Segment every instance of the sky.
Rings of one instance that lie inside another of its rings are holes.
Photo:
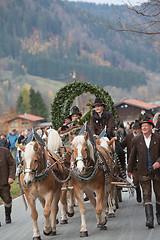
[[[105,4],[103,3],[110,4],[115,4],[117,5],[126,4],[130,5],[128,4],[130,3],[134,5],[139,5],[144,2],[147,2],[147,0],[70,0],[68,1],[83,2],[93,2],[97,4]]]

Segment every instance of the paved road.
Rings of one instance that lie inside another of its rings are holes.
[[[86,216],[88,227],[88,231],[89,235],[87,239],[98,240],[155,240],[160,239],[160,226],[155,222],[155,228],[150,230],[145,227],[145,219],[144,208],[142,204],[138,204],[134,198],[129,198],[128,192],[123,194],[123,201],[120,205],[120,208],[117,210],[115,218],[109,219],[107,225],[108,229],[102,231],[96,228],[96,221],[95,214],[92,207],[89,202],[86,202],[87,211]],[[8,225],[4,224],[4,210],[2,205],[0,208],[0,218],[2,225],[0,228],[0,240],[32,240],[32,227],[33,229],[32,221],[30,215],[30,210],[25,211],[23,201],[21,197],[14,200],[13,203],[12,224]],[[43,235],[43,224],[44,222],[41,205],[37,202],[37,206],[39,213],[39,218],[38,220],[41,233],[42,240],[58,240],[62,239],[67,240],[71,240],[80,239],[79,235],[80,227],[80,216],[78,211],[78,207],[75,208],[75,213],[74,217],[69,219],[69,223],[66,225],[57,225],[57,236],[47,237]]]

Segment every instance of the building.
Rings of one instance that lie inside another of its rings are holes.
[[[143,109],[151,116],[149,117],[153,117],[153,112],[154,114],[159,111],[160,111],[160,106],[159,106],[156,104],[152,104],[137,100],[133,99],[124,99],[126,100],[122,100],[116,104],[115,105],[117,113],[123,121],[125,126],[126,122],[133,122],[134,120],[139,118],[139,114],[140,114],[142,109]]]
[[[42,117],[37,116],[25,113],[26,114],[20,115],[18,115],[6,120],[5,122],[4,120],[4,129],[3,133],[4,131],[7,135],[10,131],[11,132],[12,129],[17,129],[15,130],[19,133],[24,130],[33,128],[35,127],[43,121],[44,121],[44,118]]]

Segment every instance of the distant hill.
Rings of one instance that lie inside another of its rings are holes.
[[[145,85],[148,77],[147,71],[160,73],[159,57],[159,53],[151,40],[141,42],[141,37],[135,39],[126,34],[112,31],[102,26],[90,21],[86,15],[86,13],[98,19],[101,18],[105,24],[107,14],[107,18],[113,19],[113,7],[106,5],[99,5],[88,3],[79,3],[57,0],[0,0],[0,59],[2,64],[0,70],[0,81],[4,84],[7,73],[10,73],[10,88],[6,89],[11,92],[14,85],[21,89],[23,84],[28,83],[41,91],[37,77],[43,78],[42,91],[46,88],[46,93],[52,89],[52,80],[56,80],[58,86],[61,86],[59,82],[63,85],[71,79],[71,73],[74,69],[78,73],[78,77],[94,84],[99,84],[101,87],[110,86],[125,88],[129,90],[134,86],[138,86]],[[130,18],[125,6],[121,6],[118,11],[127,22]],[[5,105],[11,101],[4,98],[0,100]],[[12,97],[16,100],[16,94],[11,93]],[[21,91],[18,89],[17,94]]]

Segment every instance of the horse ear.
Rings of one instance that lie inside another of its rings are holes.
[[[69,138],[71,142],[72,142],[74,138],[71,134],[70,132],[69,134]]]
[[[87,131],[84,137],[84,138],[87,143],[89,136],[88,132]]]
[[[33,148],[35,150],[33,151],[38,151],[38,143],[36,141]]]
[[[96,144],[99,145],[102,143],[96,138]]]
[[[58,130],[58,134],[62,133],[61,132],[61,126]]]
[[[109,146],[114,144],[115,142],[116,139],[117,141],[117,137],[113,137],[110,141],[107,142]]]
[[[25,151],[25,146],[18,144],[17,144],[19,148],[23,151]]]

